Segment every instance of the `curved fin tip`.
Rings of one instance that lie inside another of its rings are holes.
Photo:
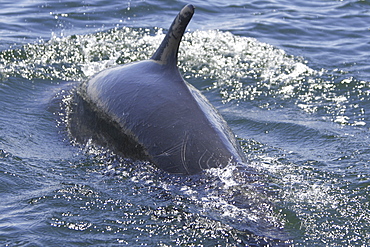
[[[188,5],[184,6],[176,17],[172,23],[168,32],[159,47],[151,58],[151,59],[156,61],[162,64],[172,64],[177,65],[177,55],[181,39],[183,35],[188,24],[193,16],[195,7],[189,3]]]

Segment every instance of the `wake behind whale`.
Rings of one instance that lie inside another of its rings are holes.
[[[80,142],[85,142],[90,139],[97,144],[109,147],[127,157],[142,160],[149,160],[167,172],[181,174],[194,174],[208,168],[223,167],[230,163],[238,163],[243,162],[244,156],[233,134],[225,121],[217,111],[201,93],[191,85],[184,81],[177,66],[177,58],[180,42],[185,30],[193,15],[195,8],[191,5],[186,5],[178,14],[161,44],[151,59],[115,67],[102,71],[80,85],[74,95],[74,103],[69,122],[69,130],[72,136]]]

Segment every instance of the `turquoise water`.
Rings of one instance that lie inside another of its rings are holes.
[[[248,161],[244,166],[229,166],[224,169],[212,169],[195,176],[177,176],[164,173],[148,162],[132,161],[116,155],[103,147],[73,142],[65,129],[70,101],[70,91],[80,82],[102,69],[116,65],[148,58],[153,53],[176,14],[188,2],[154,1],[70,1],[1,1],[0,6],[0,194],[0,242],[2,246],[80,246],[84,245],[107,246],[315,246],[370,246],[370,142],[369,138],[370,110],[370,1],[254,1],[247,3],[240,1],[193,1],[196,11],[180,48],[179,64],[184,77],[202,92],[222,114],[238,137]]]

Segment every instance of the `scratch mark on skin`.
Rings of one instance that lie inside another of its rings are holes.
[[[189,173],[189,169],[186,164],[186,149],[188,141],[188,138],[189,136],[187,132],[185,132],[185,136],[182,144],[181,153],[181,158],[182,164],[187,173]]]
[[[214,155],[214,154],[213,152],[206,162],[207,168],[210,168],[209,163],[209,162],[212,158]]]
[[[155,156],[170,156],[175,153],[177,153],[178,150],[182,147],[183,143],[184,142],[181,142],[177,144],[166,150],[165,150],[161,153],[160,153],[157,155]]]
[[[201,161],[208,151],[207,148],[202,155],[200,157],[198,161],[199,168],[200,166],[203,170],[204,169],[201,164]]]

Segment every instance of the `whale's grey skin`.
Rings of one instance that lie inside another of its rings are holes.
[[[70,119],[70,133],[79,141],[85,141],[91,139],[98,144],[110,147],[128,157],[136,159],[148,160],[169,173],[184,174],[195,174],[206,168],[225,166],[230,162],[243,162],[244,156],[234,136],[225,121],[215,109],[199,91],[182,79],[177,66],[177,55],[180,42],[186,28],[194,13],[193,5],[187,5],[178,14],[161,44],[151,59],[107,69],[97,74],[79,86],[74,96],[74,105]]]

